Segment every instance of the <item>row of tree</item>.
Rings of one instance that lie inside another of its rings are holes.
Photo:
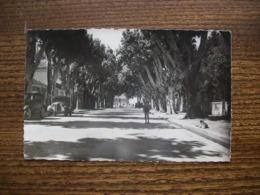
[[[231,81],[230,74],[231,65],[230,46],[230,32],[206,31],[185,31],[163,30],[124,30],[120,48],[115,52],[111,49],[104,46],[99,39],[95,39],[85,30],[50,30],[48,31],[29,31],[27,38],[27,54],[25,84],[26,91],[31,91],[33,77],[36,70],[43,61],[47,62],[48,94],[50,100],[53,95],[56,85],[57,79],[61,80],[63,88],[68,96],[77,97],[77,102],[78,108],[112,107],[115,95],[125,94],[128,98],[139,96],[145,99],[153,102],[154,109],[164,112],[176,113],[175,104],[174,100],[176,96],[183,96],[187,106],[187,111],[186,118],[192,118],[207,115],[212,101],[226,101],[230,104],[231,99],[230,94]]]
[[[127,71],[124,72],[125,78],[125,84],[124,88],[126,93],[129,97],[134,95],[141,94],[148,100],[153,100],[155,109],[164,112],[176,113],[174,100],[176,96],[180,95],[185,97],[187,108],[186,118],[193,118],[208,115],[211,101],[226,101],[230,104],[231,96],[230,98],[231,76],[230,71],[231,67],[230,46],[230,32],[204,31],[184,31],[162,30],[127,30],[123,33],[122,46],[118,52],[119,62]]]
[[[48,85],[47,89],[48,97],[48,104],[51,103],[51,99],[53,96],[57,80],[60,79],[67,96],[70,96],[74,98],[74,91],[77,91],[77,104],[79,108],[88,107],[95,107],[95,101],[98,107],[105,107],[105,103],[108,107],[113,107],[113,98],[117,92],[117,85],[118,81],[117,74],[118,70],[116,59],[112,49],[106,47],[97,39],[93,39],[92,35],[89,35],[86,30],[50,30],[46,31],[29,31],[27,38],[27,54],[25,82],[25,91],[32,91],[32,83],[35,72],[41,63],[47,62],[47,75]]]

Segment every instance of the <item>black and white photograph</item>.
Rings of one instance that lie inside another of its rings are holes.
[[[222,30],[185,30],[163,29],[146,30],[142,29],[70,29],[66,30],[28,30],[26,34],[25,85],[24,102],[24,160],[95,161],[160,162],[229,162],[231,157],[231,56],[231,31]]]

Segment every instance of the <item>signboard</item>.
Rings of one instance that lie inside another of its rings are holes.
[[[212,115],[215,116],[223,116],[227,115],[228,107],[227,102],[212,102]]]

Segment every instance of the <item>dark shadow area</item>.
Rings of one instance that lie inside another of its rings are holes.
[[[35,122],[42,121],[56,120],[60,120],[62,118],[80,118],[84,116],[81,114],[75,114],[71,116],[65,116],[62,114],[58,114],[55,116],[47,116],[42,119],[36,118],[31,119],[33,120],[24,120],[25,123],[28,123],[33,122],[35,125]]]
[[[124,129],[141,129],[139,130],[146,129],[176,129],[169,123],[152,123],[148,124],[135,122],[110,122],[113,120],[107,121],[59,121],[61,122],[46,121],[42,120],[44,121],[36,121],[31,123],[29,122],[25,122],[26,125],[36,125],[34,124],[45,125],[46,127],[53,126],[59,126],[63,128],[67,128],[78,129],[98,128],[107,128],[111,129],[115,128]]]
[[[49,120],[59,120],[61,118],[57,117],[53,117],[50,116],[43,118],[42,121]]]
[[[137,137],[138,139],[133,139],[119,138],[115,140],[109,139],[102,139],[86,138],[78,140],[78,142],[64,142],[56,141],[24,143],[25,145],[25,153],[28,159],[36,158],[41,159],[53,157],[56,155],[61,155],[66,156],[65,160],[86,161],[98,159],[121,161],[173,161],[173,158],[179,158],[184,160],[188,158],[196,161],[196,158],[201,157],[217,157],[222,154],[211,151],[200,150],[200,148],[205,145],[198,141],[177,141],[173,139],[168,140],[159,138],[157,139],[141,137]],[[163,159],[165,158],[171,158],[169,159]]]
[[[111,119],[115,118],[118,119],[122,119],[129,120],[127,119],[138,120],[144,120],[144,117],[132,117],[126,116],[126,117],[115,115],[101,115],[103,116],[98,115],[92,116],[94,115],[87,115],[83,117],[90,118],[98,118]],[[167,118],[160,118],[150,117],[150,120],[167,120]]]
[[[42,119],[37,118],[39,119],[34,119],[34,118],[30,120],[24,120],[24,123],[27,124],[33,123],[34,124],[41,121],[43,121],[41,122],[45,121],[49,120],[47,121],[52,120],[58,120],[61,118],[57,117],[46,117]]]
[[[130,111],[126,112],[102,112],[94,113],[96,112],[91,112],[91,115],[96,115],[101,116],[99,115],[103,116],[101,115],[106,116],[118,116],[127,115],[125,116],[132,115],[140,114],[142,113],[141,111],[137,112],[138,111],[133,112],[132,110],[129,112]]]
[[[64,114],[57,114],[56,116],[59,117],[65,118],[78,117],[83,117],[83,114],[76,113],[78,114],[72,114],[71,116],[67,115],[69,116],[65,116]],[[51,117],[53,117],[52,115]],[[55,116],[54,116],[54,117],[55,117]]]

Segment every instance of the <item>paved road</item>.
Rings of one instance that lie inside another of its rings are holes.
[[[70,117],[59,116],[48,117],[42,120],[25,121],[24,132],[25,154],[26,159],[68,160],[105,161],[229,161],[229,151],[224,147],[198,135],[169,123],[169,122],[162,118],[151,116],[150,124],[145,124],[143,114],[141,109],[107,109],[105,110],[82,111]]]

